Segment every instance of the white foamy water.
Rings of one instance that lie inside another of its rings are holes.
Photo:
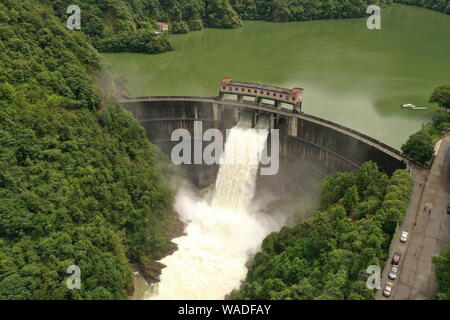
[[[227,293],[239,286],[247,272],[245,265],[250,255],[255,253],[266,235],[278,229],[277,224],[269,217],[251,206],[251,201],[254,196],[258,164],[268,133],[268,119],[263,118],[258,122],[257,129],[251,129],[251,114],[243,113],[237,126],[232,129],[225,146],[224,161],[219,170],[214,194],[211,204],[204,199],[200,199],[188,190],[182,190],[177,194],[175,207],[183,222],[187,224],[185,236],[173,240],[178,246],[178,250],[172,255],[159,261],[167,266],[162,270],[160,282],[157,286],[155,294],[147,294],[146,299],[223,299]]]

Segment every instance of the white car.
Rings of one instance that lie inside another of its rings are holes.
[[[386,297],[390,297],[392,291],[393,285],[391,282],[387,282],[387,283],[383,292],[383,295]]]
[[[400,241],[404,243],[407,242],[408,238],[408,234],[409,236],[408,232],[404,231],[403,231],[400,238]]]
[[[395,280],[397,278],[398,268],[398,267],[399,266],[395,265],[393,266],[392,266],[391,270],[388,276],[390,278],[388,279]]]

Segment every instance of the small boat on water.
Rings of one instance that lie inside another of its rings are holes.
[[[403,108],[404,108],[412,110],[425,110],[428,108],[424,107],[418,107],[412,104],[404,104],[400,106]]]

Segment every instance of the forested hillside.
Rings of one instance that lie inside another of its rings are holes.
[[[345,1],[331,0],[316,1],[306,0],[230,0],[233,7],[242,19],[247,20],[288,21],[300,21],[322,19],[333,19],[362,17],[366,15],[366,11],[369,4],[376,4],[385,7],[390,5],[395,2],[427,8],[449,14],[450,12],[450,2],[447,0],[377,0],[370,1],[360,0],[349,0]]]
[[[104,1],[92,0],[37,0],[53,9],[54,14],[63,22],[67,19],[66,9],[73,4],[79,5],[82,11],[82,31],[93,45],[101,52],[125,52],[162,53],[173,49],[166,35],[155,36],[155,22],[160,21],[169,23],[170,33],[185,33],[192,31],[201,30],[204,26],[216,28],[236,28],[242,26],[242,20],[263,20],[280,22],[287,21],[302,21],[322,19],[335,19],[365,17],[368,4],[377,4],[384,7],[396,2],[424,7],[443,12],[450,13],[450,3],[446,0],[433,1],[429,0],[319,0],[165,0],[135,0],[131,1],[117,0]]]
[[[366,15],[366,11],[369,4],[375,3],[383,6],[392,4],[392,0],[377,0],[373,1],[359,0],[348,0],[344,1],[332,0],[319,1],[309,0],[230,0],[233,6],[243,20],[264,20],[281,22],[284,21],[301,21],[323,19],[330,19],[351,18],[362,17]]]
[[[280,232],[271,234],[264,240],[261,252],[256,255],[250,267],[246,280],[240,290],[232,294],[232,298],[247,299],[372,299],[374,291],[367,289],[366,282],[369,276],[366,271],[371,264],[383,267],[393,235],[407,208],[412,188],[412,180],[406,170],[397,170],[391,178],[379,172],[375,163],[368,162],[356,173],[337,173],[326,178],[321,185],[321,204],[322,210],[315,212],[311,218],[293,228],[283,228]]]
[[[242,22],[237,14],[230,5],[229,0],[173,0],[169,1],[157,0],[135,0],[131,1],[117,0],[106,1],[90,0],[38,0],[50,6],[63,23],[67,18],[66,11],[69,5],[75,4],[80,6],[82,13],[82,26],[81,31],[85,33],[96,48],[103,52],[115,52],[124,51],[154,53],[161,53],[172,49],[166,35],[155,36],[152,31],[156,31],[154,24],[157,20],[170,23],[170,33],[185,33],[190,31],[199,30],[204,26],[222,28],[235,28],[241,26]]]
[[[168,243],[164,230],[165,222],[172,214],[171,193],[164,182],[161,173],[171,170],[167,161],[147,139],[144,131],[132,117],[120,107],[104,104],[95,84],[94,73],[98,73],[100,68],[98,54],[79,32],[69,30],[44,6],[35,0],[1,0],[0,6],[0,299],[125,299],[132,284],[129,267],[129,259],[144,263]],[[68,290],[66,286],[67,267],[74,264],[81,268],[82,290]]]

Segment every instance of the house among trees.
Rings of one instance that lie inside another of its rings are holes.
[[[161,31],[166,32],[168,31],[168,24],[167,24],[163,22],[156,22],[155,24]]]

